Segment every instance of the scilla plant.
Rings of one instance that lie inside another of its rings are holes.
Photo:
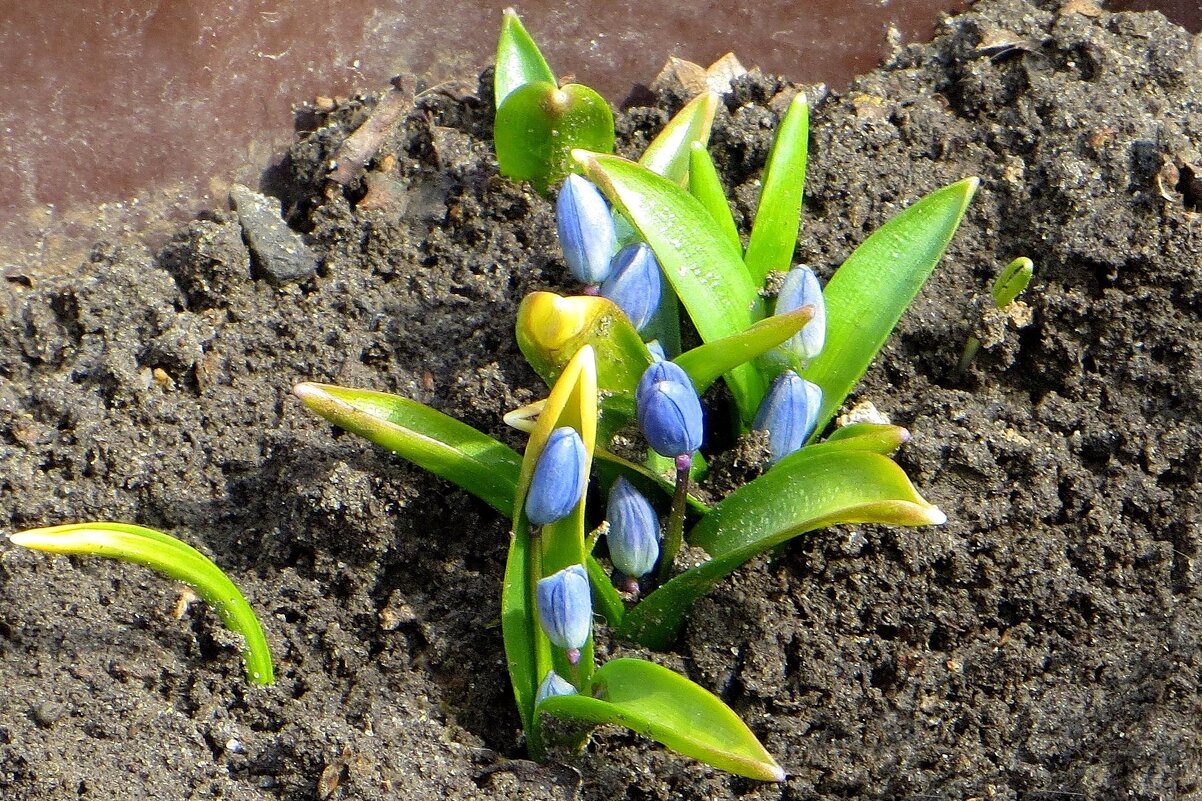
[[[295,393],[315,412],[466,488],[513,520],[502,597],[502,621],[509,672],[532,756],[543,755],[546,714],[580,724],[616,723],[630,727],[690,756],[742,775],[773,781],[784,775],[751,733],[721,701],[685,678],[645,660],[615,659],[597,667],[592,647],[594,612],[604,619],[612,635],[658,650],[671,646],[694,602],[743,563],[803,533],[836,523],[939,524],[946,517],[923,499],[889,455],[909,437],[901,427],[863,423],[845,426],[817,440],[942,255],[977,185],[970,178],[923,197],[869,237],[821,288],[813,271],[791,266],[800,220],[808,122],[807,101],[800,95],[785,114],[770,156],[755,220],[745,249],[701,137],[660,134],[662,164],[686,165],[677,175],[605,154],[575,149],[571,158],[592,182],[572,176],[560,194],[558,214],[565,259],[585,293],[570,297],[539,291],[524,298],[518,313],[516,336],[525,357],[551,388],[547,398],[506,415],[506,422],[530,434],[523,456],[497,440],[414,401],[381,393],[319,384],[300,384]],[[726,425],[737,435],[757,427],[767,431],[770,469],[711,506],[688,490],[705,473],[704,435]],[[649,339],[648,319],[679,298],[703,343],[685,352]],[[708,418],[699,396],[722,378],[737,409],[730,420]],[[609,496],[603,516],[585,509],[585,477],[592,473]],[[678,565],[676,557],[685,541],[710,555],[699,564]],[[604,535],[610,568],[593,550]],[[625,271],[635,271],[628,286],[608,284]],[[646,454],[631,452],[630,441],[646,442]],[[625,256],[622,243],[646,248]]]

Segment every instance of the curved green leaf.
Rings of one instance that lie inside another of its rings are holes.
[[[978,178],[968,178],[929,194],[885,223],[862,243],[835,273],[823,291],[827,312],[827,333],[824,349],[802,374],[823,389],[824,400],[815,431],[821,431],[859,380],[939,260],[957,228],[978,184]]]
[[[586,568],[589,576],[595,611],[599,612],[611,628],[616,628],[621,622],[625,612],[625,606],[609,575],[601,564],[591,554],[587,557]]]
[[[718,697],[686,678],[668,669],[644,660],[623,658],[609,661],[593,674],[593,697],[586,695],[559,696],[545,699],[537,709],[563,719],[594,724],[618,724],[653,739],[677,752],[738,775],[765,781],[783,781],[786,775],[743,721]]]
[[[371,441],[474,494],[507,516],[511,516],[522,458],[511,448],[470,426],[415,401],[386,393],[314,383],[301,383],[294,388],[294,394],[311,410],[336,425]]]
[[[697,198],[735,248],[741,251],[743,247],[721,180],[708,150],[700,143],[694,143],[691,149],[688,188],[690,194]]]
[[[260,623],[243,594],[218,566],[193,547],[170,535],[137,525],[106,522],[95,522],[34,529],[10,535],[11,542],[24,547],[59,554],[102,556],[143,565],[189,585],[217,612],[224,625],[245,639],[245,669],[248,682],[265,686],[275,681],[270,650]]]
[[[700,202],[674,183],[634,163],[618,157],[576,150],[572,155],[620,211],[627,216],[657,256],[666,277],[685,306],[703,341],[710,342],[742,332],[764,316],[763,302],[749,276],[739,254]],[[743,364],[725,375],[745,423],[751,420],[766,389],[764,380],[752,366]]]
[[[834,445],[848,449],[869,450],[887,456],[895,452],[911,438],[907,429],[896,425],[862,422],[853,423],[839,427],[827,437],[823,444]]]
[[[812,318],[814,311],[812,307],[806,306],[792,312],[768,317],[737,334],[696,347],[672,360],[688,373],[698,392],[704,392],[718,377],[740,365],[751,361],[792,337]]]
[[[713,120],[720,98],[716,93],[707,91],[694,98],[679,111],[648,146],[638,161],[642,166],[679,184],[684,184],[688,178],[690,169],[690,151],[693,146],[705,147],[708,142]]]
[[[524,27],[514,9],[508,7],[504,12],[503,23],[498,43],[494,76],[494,90],[495,104],[498,109],[509,94],[521,86],[538,81],[556,84],[557,80],[537,46]]]
[[[538,667],[540,642],[537,636],[536,605],[530,596],[531,554],[529,528],[512,533],[504,574],[501,603],[501,621],[507,666],[516,703],[532,757],[536,759],[541,757],[542,747],[533,718],[539,676]],[[542,661],[549,666],[550,660],[549,650],[542,642],[543,650]]]
[[[534,81],[512,90],[497,110],[494,128],[494,144],[501,174],[516,180],[529,180],[540,193],[563,180],[571,170],[571,152],[575,147],[609,153],[614,147],[614,126],[612,112],[607,102],[591,88],[578,84],[570,84],[560,87],[545,81]]]
[[[804,93],[799,93],[791,103],[778,129],[762,180],[762,189],[744,261],[752,280],[757,287],[762,287],[768,274],[773,271],[786,271],[790,268],[798,237],[808,149],[808,103]]]
[[[839,523],[882,523],[913,526],[942,523],[947,519],[939,509],[921,498],[901,469],[888,458],[870,450],[850,449],[836,442],[807,447],[780,461],[773,469],[729,495],[691,530],[689,542],[705,549],[714,558],[671,579],[626,613],[618,635],[658,650],[671,645],[693,603],[746,561],[800,534]]]

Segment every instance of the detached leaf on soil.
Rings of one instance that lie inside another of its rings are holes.
[[[247,679],[252,684],[265,685],[274,683],[274,672],[271,655],[261,625],[243,594],[218,566],[193,547],[174,537],[155,530],[130,524],[95,522],[34,529],[10,535],[10,541],[23,547],[59,554],[102,556],[143,565],[189,585],[214,609],[227,627],[243,636],[245,643],[245,667]]]

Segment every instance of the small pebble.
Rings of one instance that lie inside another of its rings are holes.
[[[230,190],[230,198],[243,230],[243,237],[252,254],[256,277],[263,278],[276,285],[306,280],[316,272],[317,258],[298,233],[292,230],[282,218],[279,201],[256,192],[242,185],[236,184]]]

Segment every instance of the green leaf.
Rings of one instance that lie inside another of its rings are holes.
[[[741,251],[743,246],[720,178],[708,150],[700,143],[694,143],[691,149],[688,187],[690,194],[697,198],[735,248]]]
[[[762,287],[768,274],[773,271],[787,271],[791,265],[799,231],[808,147],[808,102],[803,92],[792,101],[778,129],[762,180],[762,189],[744,261],[756,287]]]
[[[516,180],[529,180],[540,193],[546,193],[549,187],[562,181],[572,169],[571,152],[575,147],[609,153],[614,147],[614,126],[612,112],[607,102],[591,88],[576,83],[559,87],[543,80],[522,85],[510,92],[497,111],[494,128],[494,144],[501,174]]]
[[[742,332],[764,316],[763,303],[746,270],[737,249],[721,231],[701,203],[676,184],[620,157],[577,151],[572,155],[620,211],[626,215],[655,253],[666,277],[686,308],[703,341],[711,342]],[[750,422],[766,389],[763,377],[751,366],[744,364],[725,375],[745,423]]]
[[[625,606],[619,594],[604,567],[591,554],[587,557],[586,566],[589,577],[595,609],[599,612],[611,628],[616,628],[621,622],[625,612]]]
[[[704,148],[709,139],[713,119],[720,97],[711,91],[697,96],[676,114],[646,149],[639,163],[654,172],[683,185],[689,175],[689,153],[691,147],[699,146]],[[679,304],[675,294],[664,292],[655,313],[645,329],[646,338],[658,340],[665,353],[672,358],[681,352]],[[619,231],[619,237],[623,244],[639,240],[638,234],[623,214],[615,214],[615,223]]]
[[[252,684],[265,685],[274,683],[272,659],[261,625],[241,591],[213,562],[193,547],[170,535],[141,526],[107,522],[92,522],[35,529],[10,535],[10,540],[20,546],[57,554],[101,556],[143,565],[189,585],[217,612],[224,625],[245,639],[245,668],[247,679]]]
[[[910,433],[903,427],[887,424],[862,422],[853,423],[839,427],[826,438],[825,444],[848,449],[868,450],[886,456],[892,454],[910,440]]]
[[[978,184],[978,178],[968,178],[929,194],[885,223],[858,247],[834,275],[823,291],[827,312],[827,333],[824,349],[802,374],[823,389],[824,400],[815,431],[821,431],[854,387],[932,271],[957,228]]]
[[[996,308],[1001,309],[1012,303],[1015,299],[1025,291],[1033,276],[1033,261],[1026,257],[1018,257],[1011,262],[996,279],[991,290]]]
[[[690,149],[695,146],[705,147],[708,142],[713,120],[720,98],[716,93],[707,91],[697,96],[678,112],[648,146],[639,160],[639,164],[668,179],[682,185],[688,180],[690,168]]]
[[[513,449],[474,428],[415,401],[385,393],[314,383],[301,383],[292,390],[308,408],[336,425],[371,441],[474,494],[505,515],[512,516],[521,458]]]
[[[512,688],[532,757],[536,759],[541,757],[542,745],[538,738],[533,713],[539,677],[538,666],[540,644],[543,650],[542,661],[548,666],[550,662],[550,654],[545,642],[539,643],[536,615],[537,605],[531,596],[529,577],[531,573],[531,540],[528,528],[513,533],[507,558],[503,583],[501,603],[501,618],[504,647]]]
[[[644,660],[622,658],[609,661],[594,674],[592,697],[585,695],[558,696],[545,699],[537,709],[563,719],[594,724],[618,724],[653,739],[677,752],[738,775],[765,781],[784,781],[785,774],[742,720],[718,697],[686,678],[668,669]]]
[[[537,82],[557,83],[556,78],[535,43],[522,24],[515,10],[509,7],[504,12],[503,23],[498,43],[494,76],[494,88],[495,104],[498,109],[509,94],[525,84]]]
[[[825,443],[804,448],[780,461],[773,469],[738,489],[721,502],[693,528],[687,541],[710,552],[712,559],[671,579],[626,613],[618,635],[654,649],[670,647],[694,602],[746,561],[800,534],[839,523],[881,523],[912,526],[942,523],[947,519],[940,510],[922,499],[901,469],[888,458],[870,450],[850,449],[838,443]]]
[[[698,392],[703,392],[720,376],[738,366],[754,359],[786,341],[800,330],[813,317],[813,307],[807,306],[789,313],[767,317],[741,332],[694,348],[672,360],[688,373]]]

